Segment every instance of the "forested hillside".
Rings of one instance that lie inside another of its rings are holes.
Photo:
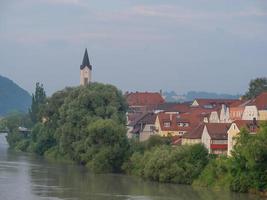
[[[28,109],[31,103],[31,98],[30,94],[15,83],[9,79],[0,75],[0,116],[6,115],[8,113],[16,111],[22,112],[26,112]]]

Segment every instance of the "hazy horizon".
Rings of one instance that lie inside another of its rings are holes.
[[[32,94],[35,87],[35,82],[42,82],[49,95],[67,86],[74,86],[79,85],[79,69],[83,56],[85,48],[88,48],[89,57],[93,68],[93,81],[113,84],[123,91],[173,91],[183,94],[189,91],[200,91],[233,94],[242,94],[247,90],[249,82],[252,78],[267,76],[267,25],[267,2],[260,0],[238,0],[234,1],[222,0],[201,0],[197,1],[189,0],[148,0],[144,1],[116,0],[107,1],[95,0],[12,0],[0,3],[0,74],[11,79]]]

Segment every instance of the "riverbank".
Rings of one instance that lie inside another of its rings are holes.
[[[138,200],[212,200],[258,200],[258,197],[253,195],[233,193],[229,192],[216,191],[188,186],[172,184],[162,184],[143,180],[139,178],[116,174],[92,174],[86,167],[70,164],[65,164],[49,161],[38,156],[8,150],[8,146],[3,135],[0,135],[0,170],[1,174],[0,183],[0,199],[11,200],[17,199],[24,200],[66,200],[70,199],[85,200],[127,200],[131,199]],[[12,192],[15,187],[17,192]]]

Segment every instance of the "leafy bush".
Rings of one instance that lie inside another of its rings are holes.
[[[218,187],[222,188],[229,189],[231,180],[230,171],[230,165],[229,161],[230,161],[227,157],[221,156],[219,157],[210,159],[208,164],[202,172],[198,179],[197,178],[194,182],[194,185],[200,186],[211,187]]]
[[[193,180],[197,178],[207,163],[208,153],[204,146],[199,144],[191,146],[183,146],[172,148],[174,147],[164,145],[162,146],[158,146],[150,150],[146,150],[144,154],[138,153],[134,153],[131,157],[128,163],[124,164],[124,168],[128,173],[141,176],[142,177],[150,180],[155,181],[170,183],[191,184]]]

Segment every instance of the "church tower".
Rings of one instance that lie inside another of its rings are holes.
[[[92,80],[92,67],[90,63],[88,54],[87,49],[86,47],[85,51],[82,64],[80,67],[80,85],[84,86],[85,85],[89,84]]]

